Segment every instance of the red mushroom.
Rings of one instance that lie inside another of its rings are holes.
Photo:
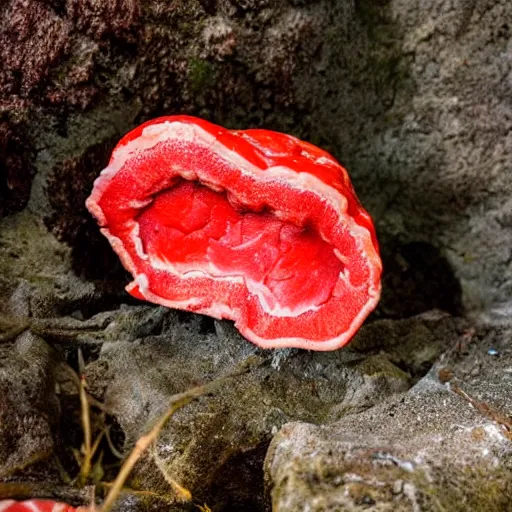
[[[86,509],[81,507],[76,509],[64,503],[61,503],[50,500],[31,500],[20,502],[12,500],[2,500],[0,503],[0,512],[79,512],[79,510],[86,511]]]
[[[317,350],[334,350],[347,343],[377,304],[380,293],[381,262],[372,220],[357,199],[345,169],[327,152],[291,136],[266,130],[230,131],[203,120],[187,116],[162,117],[143,124],[126,135],[115,148],[108,166],[96,181],[86,204],[134,280],[126,288],[133,296],[166,306],[234,320],[236,326],[247,339],[264,348],[295,347]]]

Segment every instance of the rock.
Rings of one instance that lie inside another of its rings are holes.
[[[509,481],[512,476],[512,423],[506,413],[510,405],[511,384],[509,375],[512,353],[508,347],[512,330],[500,331],[482,328],[465,347],[466,353],[448,352],[444,356],[442,369],[449,367],[452,374],[444,385],[438,380],[437,373],[441,367],[437,365],[408,392],[394,395],[364,412],[345,416],[333,424],[320,426],[299,422],[286,424],[272,440],[265,462],[266,478],[274,511],[325,510],[365,510],[370,503],[380,510],[486,510],[507,511],[511,500]],[[467,381],[455,378],[477,356],[483,357],[490,343],[505,350],[506,354],[499,362],[487,356],[480,375]]]
[[[161,435],[154,451],[146,457],[131,479],[131,486],[142,489],[168,489],[163,473],[189,489],[197,499],[223,508],[234,502],[242,509],[264,507],[261,468],[266,448],[273,435],[288,421],[299,420],[317,423],[332,422],[350,413],[359,412],[382,402],[387,396],[405,392],[417,378],[417,368],[436,359],[443,350],[457,342],[462,324],[447,315],[436,313],[401,321],[377,321],[363,328],[352,345],[341,351],[326,353],[286,350],[276,365],[278,352],[264,352],[247,343],[230,323],[161,308],[125,307],[105,332],[116,334],[104,340],[98,358],[86,366],[88,387],[96,398],[103,400],[125,434],[125,449],[129,449],[167,407],[173,395],[231,372],[253,354],[263,355],[266,362],[263,366],[233,381],[212,395],[190,405],[175,414]],[[404,350],[409,353],[414,373],[409,374],[394,363],[402,360]],[[130,333],[149,324],[155,331],[139,330],[139,338]],[[413,363],[418,357],[423,363]]]
[[[0,217],[23,209],[29,200],[32,179],[35,171],[33,161],[35,157],[34,151],[27,139],[27,128],[21,120],[8,122],[0,120]]]
[[[0,345],[0,478],[12,475],[52,455],[54,447],[53,432],[59,421],[59,403],[54,391],[55,385],[51,365],[52,355],[50,347],[41,339],[27,332],[19,337],[15,345],[11,346]]]
[[[0,180],[6,211],[16,211],[27,201],[32,175],[36,170],[29,205],[61,237],[72,246],[76,269],[94,279],[113,274],[113,262],[83,207],[74,208],[91,188],[95,169],[104,168],[110,146],[140,121],[166,113],[188,112],[229,127],[259,126],[292,133],[330,150],[349,170],[359,196],[376,221],[388,270],[386,285],[395,294],[384,293],[383,311],[394,316],[413,315],[432,308],[441,308],[457,314],[466,309],[505,308],[511,289],[510,253],[510,194],[512,185],[505,156],[510,152],[510,101],[506,84],[510,73],[509,53],[511,3],[500,0],[487,9],[474,2],[458,1],[440,10],[436,0],[423,1],[418,12],[403,0],[375,3],[363,1],[357,3],[256,1],[235,4],[227,0],[182,3],[177,9],[157,0],[144,3],[120,0],[115,9],[87,0],[80,0],[69,6],[57,1],[10,0],[2,6],[0,92],[0,161],[6,177]],[[98,254],[94,270],[88,263],[87,253]],[[406,261],[408,268],[397,269],[397,259]]]

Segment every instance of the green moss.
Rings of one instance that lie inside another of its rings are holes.
[[[509,510],[512,488],[510,471],[506,469],[498,469],[492,472],[486,471],[484,467],[480,468],[467,467],[459,472],[454,466],[452,475],[445,467],[443,473],[435,476],[435,485],[431,481],[431,476],[424,475],[424,479],[421,472],[416,472],[415,476],[420,478],[412,478],[419,492],[423,494],[429,505],[425,510],[444,510],[458,512],[464,512],[468,510],[475,512],[484,512],[489,510],[498,511],[504,511]]]
[[[192,91],[198,93],[211,86],[212,86],[215,81],[216,75],[216,71],[213,65],[206,60],[195,58],[190,58],[189,63],[188,74],[190,87]]]
[[[375,356],[370,356],[364,359],[362,363],[358,364],[358,369],[361,374],[374,378],[381,377],[398,379],[407,381],[409,379],[409,375],[396,366],[384,356],[380,355],[373,355]]]
[[[347,503],[353,503],[358,511],[367,496],[371,498],[379,509],[404,511],[411,510],[411,498],[421,505],[421,510],[428,512],[480,512],[491,511],[502,512],[509,511],[512,487],[510,470],[504,469],[491,470],[487,467],[464,469],[457,465],[450,467],[446,463],[437,467],[428,464],[426,471],[417,465],[412,472],[397,466],[377,466],[371,457],[346,457],[347,452],[341,452],[327,456],[317,455],[293,458],[292,469],[287,472],[282,480],[274,483],[272,497],[275,508],[281,510],[278,504],[295,500],[320,503],[314,510],[333,510],[332,502],[343,499]],[[394,484],[399,481],[409,487],[410,494],[393,491]],[[358,482],[345,479],[345,475],[358,475]],[[380,481],[379,486],[375,486],[375,481]]]

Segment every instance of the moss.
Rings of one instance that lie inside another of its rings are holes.
[[[425,500],[430,506],[425,510],[447,510],[455,512],[462,512],[469,510],[476,512],[484,512],[489,510],[498,511],[504,511],[509,510],[510,499],[512,491],[512,483],[510,471],[501,469],[493,471],[487,471],[482,468],[474,468],[468,467],[459,472],[455,469],[451,475],[445,466],[442,470],[442,474],[434,477],[436,485],[432,485],[431,476],[424,475],[420,472],[413,473],[416,477],[412,479],[420,493],[424,496]]]
[[[382,377],[408,381],[409,375],[396,366],[383,355],[368,356],[362,363],[358,365],[358,369],[363,375],[374,378]]]
[[[324,456],[313,454],[306,457],[295,457],[290,463],[292,469],[285,473],[280,481],[274,484],[272,495],[275,510],[284,510],[278,504],[296,500],[302,503],[315,502],[315,510],[332,510],[333,503],[344,505],[343,509],[358,510],[373,503],[380,510],[389,510],[388,505],[399,511],[411,510],[411,499],[421,506],[421,510],[432,512],[444,511],[461,512],[469,510],[477,512],[509,510],[512,482],[509,469],[498,469],[493,471],[488,468],[461,468],[455,465],[442,464],[437,467],[430,465],[424,470],[425,466],[418,465],[412,472],[398,466],[383,465],[370,454],[359,452],[357,457],[353,457],[355,452],[349,451]],[[395,490],[396,482],[402,482],[402,488],[409,486],[409,492]],[[357,475],[358,479],[354,482],[353,475]],[[351,453],[352,457],[347,457],[347,453]]]
[[[198,93],[211,86],[215,83],[216,71],[212,64],[205,60],[197,58],[191,58],[189,61],[189,67],[188,74],[190,87],[193,92]]]

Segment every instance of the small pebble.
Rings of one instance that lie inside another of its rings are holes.
[[[402,493],[403,485],[403,480],[396,480],[393,484],[392,493],[395,495],[401,494]]]
[[[478,366],[476,366],[471,370],[470,375],[471,377],[475,377],[479,375],[480,373],[480,367]]]
[[[445,383],[449,382],[453,377],[453,373],[451,369],[446,367],[442,367],[438,372],[438,377],[440,382],[444,384]]]

